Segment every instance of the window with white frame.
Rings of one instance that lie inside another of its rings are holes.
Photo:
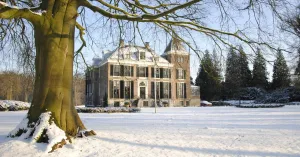
[[[177,79],[185,79],[185,70],[184,70],[180,68],[178,69],[177,70]]]
[[[119,65],[113,65],[113,76],[121,76],[121,66]]]
[[[125,55],[125,59],[130,59],[131,58],[131,54],[130,53],[126,53]]]
[[[114,80],[113,83],[113,98],[120,98],[120,81],[118,80]]]
[[[127,99],[131,98],[131,81],[125,81],[124,84],[124,91],[125,99]]]
[[[124,76],[133,76],[132,73],[133,75],[132,67],[133,66],[124,66]]]
[[[146,56],[145,57],[145,52],[139,52],[140,56],[140,60],[145,60]]]
[[[137,67],[138,77],[148,77],[148,67]]]
[[[177,90],[176,88],[177,94],[177,98],[184,98],[184,93],[185,95],[184,89],[185,83],[177,83]]]

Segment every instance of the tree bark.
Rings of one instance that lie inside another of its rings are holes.
[[[66,132],[67,135],[75,137],[79,130],[84,130],[85,127],[79,117],[73,103],[72,94],[73,72],[74,46],[74,35],[78,5],[76,0],[68,0],[67,2],[57,1],[57,5],[54,6],[52,10],[56,12],[53,14],[45,13],[39,23],[34,26],[36,53],[35,68],[36,66],[36,73],[32,104],[29,110],[28,115],[29,123],[33,122],[37,122],[41,113],[50,111],[52,113],[52,117],[57,126]]]

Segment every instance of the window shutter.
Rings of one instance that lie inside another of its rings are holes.
[[[186,91],[186,83],[184,83],[184,98],[187,98]]]
[[[124,81],[122,79],[120,82],[120,98],[124,98]]]
[[[160,91],[159,94],[160,92],[160,98],[164,98],[164,93],[163,95],[164,88],[163,90],[164,85],[163,87],[163,82],[160,82],[160,89],[159,87]]]
[[[163,74],[164,68],[161,68],[159,69],[160,73],[160,78],[164,78]]]
[[[131,76],[134,76],[134,67],[133,66],[129,67],[131,68]]]
[[[176,98],[178,98],[178,83],[176,83]]]
[[[151,98],[154,98],[155,93],[154,95],[155,90],[154,87],[154,82],[151,82]]]
[[[168,69],[168,78],[171,78],[171,69]]]
[[[152,66],[151,71],[151,77],[154,78],[154,68]]]
[[[111,82],[109,84],[110,98],[113,98],[113,81],[112,80],[108,81]]]
[[[125,76],[124,73],[125,70],[123,69],[125,69],[124,66],[125,65],[120,65],[120,76]]]
[[[135,82],[131,81],[131,99],[134,98],[134,83]]]
[[[186,79],[186,70],[183,70],[184,79]]]
[[[110,65],[110,76],[113,76],[113,65]]]
[[[145,71],[146,73],[146,77],[148,77],[148,67],[147,66]]]
[[[139,77],[139,67],[136,67],[136,77]]]
[[[172,92],[171,83],[169,83],[169,98],[172,98]]]
[[[176,79],[178,79],[179,75],[179,69],[176,69]]]

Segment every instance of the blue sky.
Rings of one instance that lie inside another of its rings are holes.
[[[202,9],[204,9],[203,21],[204,25],[211,28],[220,29],[225,31],[234,32],[237,30],[241,30],[245,33],[252,39],[261,41],[268,39],[276,47],[286,47],[286,41],[292,42],[292,39],[282,34],[278,28],[277,30],[278,24],[272,13],[266,8],[260,8],[264,11],[264,15],[257,18],[259,23],[267,33],[259,32],[257,28],[254,14],[245,11],[241,13],[233,9],[230,5],[224,6],[225,10],[230,14],[231,19],[223,20],[220,19],[219,9],[209,1],[204,1]],[[100,57],[103,50],[114,50],[118,45],[120,34],[116,25],[116,20],[111,20],[103,19],[102,15],[95,14],[87,10],[85,18],[86,23],[85,27],[88,27],[88,32],[85,36],[88,45],[82,51],[88,63],[91,63],[93,57]],[[144,41],[150,42],[150,45],[158,54],[162,54],[171,37],[162,30],[152,24],[144,24],[139,25]],[[222,56],[223,60],[226,58],[227,48],[221,45],[222,51],[216,48],[218,47],[206,36],[197,32],[191,32],[191,36],[185,32],[181,32],[179,31],[182,38],[191,43],[195,47],[202,51],[209,50],[211,53],[214,48]],[[126,43],[130,43],[138,45],[143,45],[142,40],[136,31],[135,33],[136,37],[133,41],[134,30],[132,25],[125,25],[122,37]],[[15,66],[16,56],[12,55],[3,55],[1,65],[2,70],[11,69],[19,69]],[[191,63],[190,61],[191,69],[191,76],[195,79],[198,71],[199,63],[199,59],[195,53],[187,47],[187,51],[192,52],[190,53]],[[242,44],[246,53],[249,54],[249,58],[253,61],[254,52],[246,45],[241,43],[236,39],[231,37],[221,36],[234,45]],[[271,61],[274,60],[274,52],[270,51],[267,49],[262,48],[266,58]],[[85,66],[79,58],[79,66],[78,71],[83,72],[85,68]],[[76,37],[76,44],[75,49],[78,49],[81,45],[81,41]],[[270,78],[272,75],[272,64],[267,64]],[[290,65],[294,62],[290,60],[290,55],[284,54]],[[235,1],[242,6],[247,5],[242,2]],[[297,0],[290,0],[291,3],[298,3]],[[81,23],[81,17],[78,17],[78,22]],[[252,69],[251,61],[249,67]],[[192,38],[194,39],[195,43],[193,43]],[[280,11],[285,12],[285,9]],[[223,61],[223,67],[225,64]]]

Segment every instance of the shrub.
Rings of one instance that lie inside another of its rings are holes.
[[[128,113],[132,113],[139,112],[142,110],[139,108],[134,108],[118,107],[108,107],[104,108],[98,107],[85,107],[81,108],[76,108],[77,112],[80,113],[122,113],[120,112]]]

